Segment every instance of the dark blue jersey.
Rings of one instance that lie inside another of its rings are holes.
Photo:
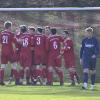
[[[90,37],[92,38],[87,38],[83,39],[82,44],[82,46],[80,52],[80,58],[84,57],[87,58],[91,58],[91,56],[95,54],[96,55],[100,54],[99,53],[99,47],[98,40],[94,37]]]

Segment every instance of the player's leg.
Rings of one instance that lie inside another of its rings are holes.
[[[0,73],[0,85],[5,85],[4,80],[4,75],[5,69],[7,66],[7,64],[1,64]]]
[[[73,69],[73,65],[70,59],[66,56],[64,56],[65,66],[66,69],[68,69],[69,76],[71,81],[71,85],[74,86],[75,85],[74,76]]]
[[[47,80],[47,85],[53,85],[53,67],[52,66],[48,66],[48,67],[47,71],[48,69]]]
[[[42,72],[43,84],[46,85],[47,81],[47,69],[45,64],[43,64],[42,67]]]
[[[19,78],[19,72],[17,68],[17,62],[15,62],[11,64],[12,69],[13,71],[13,75],[15,79],[15,83],[16,85],[20,85]]]
[[[24,59],[25,63],[24,61],[25,71],[24,69],[25,73],[26,77],[25,76],[26,80],[26,84],[28,85],[32,84],[30,82],[30,70],[32,62],[32,58],[31,51],[29,54],[28,52],[26,56],[25,57],[25,61]]]
[[[90,70],[91,78],[91,88],[89,89],[93,90],[95,85],[96,72],[96,70]]]
[[[35,68],[35,72],[36,76],[35,74],[37,83],[39,82],[42,86],[42,68],[41,59],[41,55],[39,54],[34,54],[34,58]]]
[[[54,64],[55,60],[54,62],[54,58],[51,53],[49,56],[48,54],[48,64],[47,73],[48,71],[47,78],[47,85],[53,85],[53,71],[54,69],[53,68]]]
[[[74,70],[74,75],[76,79],[78,84],[80,84],[80,79],[78,74],[76,70],[76,67]]]
[[[63,77],[64,77],[62,68],[60,67],[55,67],[55,70],[59,78],[60,82],[60,86],[64,85],[64,82]]]
[[[55,58],[55,66],[57,67],[54,67],[55,70],[58,75],[58,76],[60,80],[60,85],[63,85],[64,83],[64,79],[63,81],[64,78],[63,71],[61,67],[61,58],[57,58],[56,60]]]
[[[36,70],[36,66],[34,64],[31,68],[31,72],[30,70],[31,76],[31,81],[32,85],[36,85],[37,81]]]
[[[89,68],[83,68],[83,87],[81,88],[86,89],[87,89],[88,84],[88,80]]]
[[[96,67],[95,69],[96,65],[96,59],[92,59],[91,62],[90,72],[91,78],[91,88],[89,89],[93,90],[95,85],[96,73]]]
[[[2,53],[1,56],[1,62],[0,75],[0,83],[1,85],[5,85],[4,81],[5,69],[7,66],[9,58],[8,55]]]
[[[24,76],[24,69],[21,65],[19,71],[19,73],[20,83],[23,84]]]
[[[26,84],[28,85],[32,84],[30,82],[30,67],[28,66],[24,68],[26,69],[24,70],[25,72]]]
[[[88,81],[89,69],[90,63],[90,59],[88,59],[84,57],[83,58],[83,65],[82,63],[83,67],[83,84],[82,88],[85,89],[87,89],[88,85]]]
[[[70,67],[69,66],[68,70],[70,77],[72,87],[73,86],[75,85],[74,74],[74,69]]]
[[[73,65],[72,67],[69,67],[68,69],[71,81],[71,85],[74,86],[75,84],[75,78],[76,78],[78,85],[80,82],[79,77],[76,71],[76,69]]]

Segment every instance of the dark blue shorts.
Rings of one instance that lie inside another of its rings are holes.
[[[96,58],[92,59],[94,58],[88,58],[90,59],[84,58],[83,59],[83,69],[88,68],[90,70],[95,70],[96,66]]]

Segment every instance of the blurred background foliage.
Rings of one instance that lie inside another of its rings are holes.
[[[79,7],[92,6],[90,7],[95,6],[100,6],[100,4],[99,0],[0,0],[0,7],[73,7],[71,6],[77,7]]]

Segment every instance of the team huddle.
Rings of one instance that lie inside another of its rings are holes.
[[[63,71],[61,67],[62,66],[61,63],[62,56],[64,56],[65,60],[65,66],[68,66],[69,71],[73,86],[74,85],[75,85],[74,77],[76,77],[78,84],[79,82],[79,78],[76,72],[75,63],[75,57],[74,53],[73,42],[71,38],[66,36],[70,34],[66,31],[65,30],[62,36],[58,35],[57,32],[56,28],[51,28],[48,26],[45,27],[45,29],[39,27],[36,29],[33,27],[28,27],[28,29],[25,25],[21,25],[15,34],[11,31],[12,25],[12,23],[7,21],[7,22],[4,23],[4,26],[5,30],[1,32],[0,36],[1,52],[1,60],[0,79],[0,84],[3,85],[4,85],[4,71],[9,61],[11,64],[11,72],[10,79],[13,78],[15,79],[15,83],[16,85],[20,85],[23,84],[23,79],[26,79],[26,84],[31,84],[36,85],[37,83],[37,81],[39,81],[41,85],[53,85],[53,74],[54,70],[56,72],[58,76],[60,81],[60,85],[62,85],[64,84],[63,75]]]
[[[69,32],[66,30],[63,31],[63,34],[59,35],[57,34],[57,30],[56,28],[52,28],[48,26],[47,26],[44,28],[39,27],[35,29],[33,26],[28,27],[25,25],[21,25],[14,34],[12,31],[12,23],[8,21],[4,23],[4,27],[5,29],[0,34],[1,54],[1,59],[0,78],[0,84],[2,85],[6,84],[4,82],[4,75],[6,66],[8,66],[8,62],[12,63],[11,64],[11,70],[10,81],[13,77],[15,80],[15,84],[18,85],[23,85],[23,79],[25,79],[27,85],[37,85],[37,82],[40,82],[41,85],[53,85],[53,76],[54,70],[57,75],[58,75],[61,87],[63,84],[64,86],[64,73],[62,69],[62,56],[64,59],[65,65],[64,65],[68,70],[71,81],[71,85],[75,85],[75,77],[76,79],[78,84],[80,83],[79,81],[79,77],[76,71],[76,65],[74,49],[74,45],[71,37]],[[81,58],[80,62],[82,63],[82,58],[84,50],[82,51],[81,49]],[[88,44],[89,48],[91,47]]]

